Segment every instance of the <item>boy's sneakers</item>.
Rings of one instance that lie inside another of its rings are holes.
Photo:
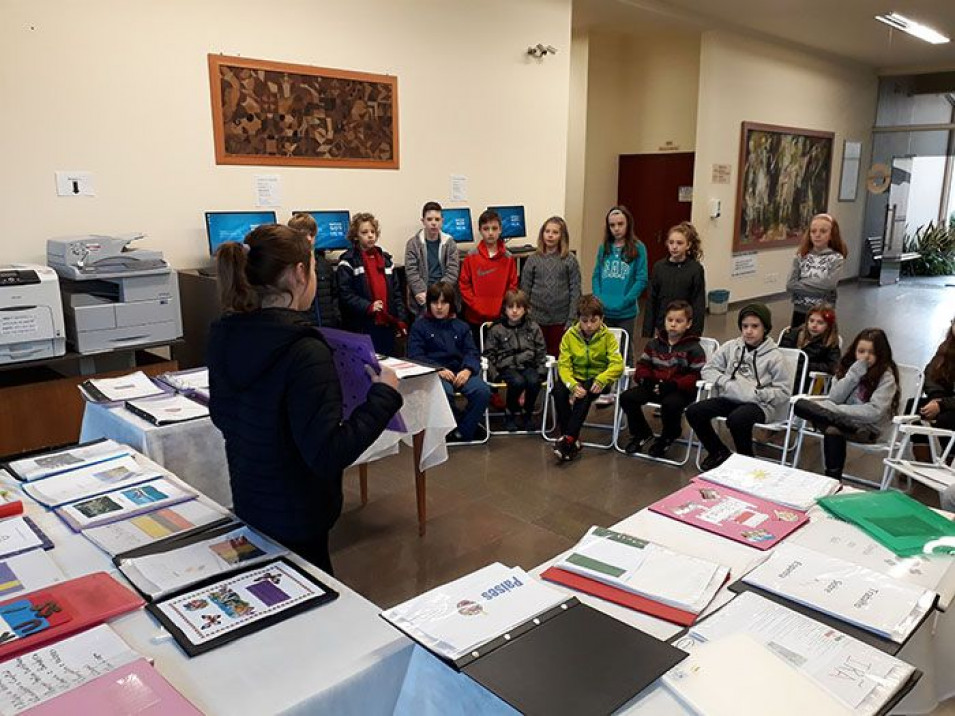
[[[728,449],[724,448],[714,453],[708,453],[706,458],[702,462],[700,466],[701,470],[705,472],[715,469],[725,462],[732,454]]]
[[[668,438],[659,437],[650,446],[647,452],[650,457],[659,458],[664,458],[669,448],[674,441]]]
[[[581,447],[578,441],[568,436],[564,436],[556,441],[553,450],[555,454],[561,462],[568,462],[573,460],[581,451]]]
[[[504,426],[505,430],[509,432],[515,432],[523,428],[519,426],[516,418],[514,414],[507,413],[505,417]]]
[[[654,436],[651,433],[643,436],[633,436],[625,447],[625,453],[629,455],[645,452],[647,448],[653,440]]]

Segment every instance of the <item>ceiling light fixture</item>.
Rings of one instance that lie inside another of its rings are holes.
[[[941,44],[948,43],[950,39],[933,29],[927,26],[909,19],[895,12],[891,12],[883,15],[876,15],[875,19],[889,26],[907,33],[932,44]]]

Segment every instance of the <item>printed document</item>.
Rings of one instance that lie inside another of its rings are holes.
[[[814,505],[817,498],[831,495],[840,489],[839,481],[812,473],[763,460],[734,453],[729,459],[717,468],[701,475],[702,479],[712,482],[783,505],[805,512]]]

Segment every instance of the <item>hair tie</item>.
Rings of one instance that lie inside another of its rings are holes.
[[[834,311],[830,309],[827,309],[822,311],[818,312],[824,321],[831,327],[835,322],[836,318]]]

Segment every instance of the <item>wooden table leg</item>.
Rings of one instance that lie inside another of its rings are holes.
[[[423,430],[413,434],[413,453],[415,480],[415,484],[417,503],[418,527],[419,536],[424,536],[426,531],[426,471],[420,470],[421,459],[424,437],[424,432]]]
[[[368,473],[368,467],[367,463],[363,463],[358,466],[359,472],[360,494],[361,502],[362,506],[366,505],[368,501],[367,481]]]

